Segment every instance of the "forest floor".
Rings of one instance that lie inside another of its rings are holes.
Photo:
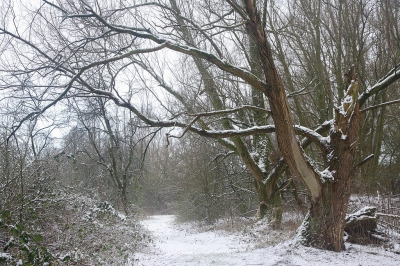
[[[150,216],[141,222],[150,231],[154,239],[153,243],[128,260],[127,266],[145,266],[180,265],[184,266],[201,265],[235,265],[239,266],[250,265],[350,265],[381,265],[400,265],[400,255],[381,246],[364,246],[346,243],[346,251],[340,252],[332,252],[306,247],[296,244],[293,240],[293,234],[289,234],[284,230],[276,230],[266,233],[264,229],[260,230],[263,224],[257,223],[243,229],[232,231],[200,228],[195,224],[175,222],[175,215],[160,215],[156,216]],[[255,237],[262,231],[265,237],[259,238]],[[265,244],[259,239],[266,239]]]

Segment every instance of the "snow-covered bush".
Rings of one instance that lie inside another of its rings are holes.
[[[0,119],[0,250],[0,265],[114,265],[123,264],[127,257],[150,239],[146,234],[134,217],[133,204],[127,205],[129,216],[120,213],[121,206],[116,206],[120,201],[114,187],[107,183],[105,176],[101,174],[96,164],[88,164],[80,158],[69,159],[64,150],[54,146],[48,132],[39,128],[37,132],[33,125],[21,131],[8,141],[9,132],[3,131],[5,127]],[[127,189],[135,190],[131,183],[127,183]],[[80,168],[82,163],[85,167]]]
[[[20,262],[26,265],[44,265],[49,262],[57,262],[61,265],[115,265],[122,264],[132,253],[150,240],[148,236],[133,216],[126,216],[116,211],[109,202],[100,202],[82,195],[72,193],[66,190],[59,190],[38,202],[34,208],[41,211],[35,218],[28,221],[24,224],[12,221],[12,213],[4,212],[8,219],[7,223],[3,222],[1,231],[6,235],[4,248],[6,253],[1,254],[0,261],[12,265]]]
[[[68,199],[64,209],[67,220],[59,224],[57,229],[61,234],[64,244],[65,249],[57,251],[59,256],[64,256],[69,255],[71,258],[71,262],[88,262],[96,264],[113,265],[121,263],[132,253],[149,239],[133,216],[125,216],[117,211],[107,202],[99,202],[81,195],[77,196],[73,195],[65,195]],[[69,228],[65,232],[61,228]]]
[[[3,232],[8,233],[9,237],[2,250],[10,253],[0,253],[0,262],[9,264],[14,263],[17,265],[25,264],[23,265],[46,265],[55,260],[54,258],[41,243],[42,239],[42,235],[36,233],[32,233],[26,230],[25,226],[20,222],[10,224],[11,220],[11,213],[7,210],[1,211],[0,226]]]

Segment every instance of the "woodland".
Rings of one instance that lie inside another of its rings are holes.
[[[125,257],[150,241],[150,237],[138,222],[139,216],[156,214],[176,214],[181,221],[199,221],[212,224],[222,219],[257,217],[277,230],[285,230],[284,216],[291,212],[300,213],[302,217],[297,236],[302,245],[339,252],[344,250],[346,215],[356,210],[348,205],[353,197],[374,199],[383,222],[400,233],[400,103],[400,2],[396,0],[335,0],[329,1],[289,0],[155,0],[39,0],[33,1],[5,0],[0,3],[0,243],[2,250],[0,261],[21,261],[27,265],[41,265],[55,261],[78,265],[94,254],[98,262],[112,263],[113,255]]]

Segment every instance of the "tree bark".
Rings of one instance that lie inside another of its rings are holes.
[[[261,60],[266,83],[263,91],[269,102],[276,130],[276,134],[279,148],[286,162],[293,174],[305,184],[313,201],[317,200],[320,196],[321,192],[321,183],[319,175],[315,171],[305,157],[302,149],[296,137],[293,120],[283,83],[279,75],[273,59],[271,47],[266,38],[265,32],[255,5],[252,0],[244,1],[245,7],[249,17],[249,21],[247,24],[247,30],[254,40],[258,47],[258,50]]]
[[[331,141],[329,154],[325,154],[327,162],[329,166],[323,175],[325,181],[322,185],[322,192],[319,201],[311,201],[311,207],[300,231],[303,238],[303,243],[307,245],[329,250],[339,251],[344,249],[343,231],[344,232],[346,214],[351,190],[351,184],[354,176],[355,168],[353,164],[355,160],[356,152],[356,145],[360,129],[360,113],[358,101],[358,85],[354,67],[352,67],[349,72],[344,75],[350,76],[346,79],[347,93],[347,97],[351,97],[352,101],[349,106],[349,101],[343,101],[342,106],[342,112],[336,109],[336,114],[335,121],[330,133],[330,137]]]
[[[324,249],[339,251],[344,248],[343,236],[344,224],[350,193],[350,187],[354,171],[355,144],[357,140],[360,124],[360,113],[358,103],[358,85],[354,67],[346,74],[347,98],[336,112],[335,122],[330,134],[330,145],[325,156],[328,167],[324,173],[318,173],[307,160],[295,134],[293,120],[283,83],[276,68],[272,55],[272,51],[253,1],[248,0],[243,2],[249,18],[247,30],[257,43],[260,56],[262,60],[266,84],[264,92],[268,99],[276,129],[276,134],[279,148],[292,173],[306,185],[311,199],[311,207],[300,231],[304,244]]]

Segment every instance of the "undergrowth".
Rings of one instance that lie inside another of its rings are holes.
[[[81,194],[72,193],[65,190],[59,190],[30,204],[30,214],[25,214],[24,222],[18,222],[18,215],[12,211],[3,210],[0,224],[1,236],[0,243],[4,253],[0,253],[0,265],[122,265],[131,254],[150,241],[150,237],[137,221],[133,215],[126,216],[116,211],[110,203],[99,201]]]

